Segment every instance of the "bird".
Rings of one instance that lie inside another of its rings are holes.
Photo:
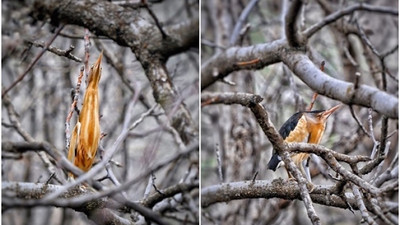
[[[312,144],[318,144],[320,143],[325,130],[327,120],[329,116],[341,107],[341,103],[327,110],[301,111],[294,114],[283,124],[279,131],[279,133],[285,142],[306,142]],[[295,153],[291,155],[291,157],[295,164],[311,184],[311,179],[309,173],[307,175],[303,166],[303,162],[309,158],[310,153]],[[283,164],[283,162],[278,154],[274,152],[268,164],[268,169],[275,171],[277,168]],[[289,179],[293,178],[291,174],[288,171]]]
[[[87,88],[84,95],[83,105],[77,122],[72,132],[70,142],[68,154],[68,160],[72,162],[76,166],[85,172],[86,172],[92,167],[96,154],[100,139],[100,126],[99,103],[99,84],[102,70],[101,65],[103,55],[102,51],[97,60],[90,69]],[[73,175],[69,173],[69,177],[73,177]]]

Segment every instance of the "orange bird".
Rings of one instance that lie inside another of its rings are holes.
[[[323,134],[325,130],[327,120],[330,115],[341,107],[341,105],[337,105],[327,110],[321,110],[307,111],[297,112],[284,123],[280,129],[279,132],[285,142],[305,142],[313,144],[319,144],[322,138]],[[306,160],[307,160],[310,154],[308,153],[294,153],[291,157],[294,162],[299,169],[306,177],[311,183],[311,178],[306,173],[302,164]],[[268,168],[274,171],[280,166],[282,162],[280,156],[276,153],[274,153],[271,158],[268,164]],[[290,173],[288,173],[290,179],[292,177]]]
[[[95,158],[100,138],[99,104],[98,89],[102,68],[101,69],[102,51],[94,65],[91,67],[88,79],[88,85],[84,97],[83,105],[77,122],[73,130],[71,137],[68,155],[68,159],[76,166],[86,172],[91,168]]]

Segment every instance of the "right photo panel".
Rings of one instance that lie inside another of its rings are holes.
[[[398,147],[398,89],[398,1],[337,1],[315,0],[308,1],[294,0],[235,0],[231,1],[201,1],[201,8],[201,211],[201,224],[212,224],[398,224]]]

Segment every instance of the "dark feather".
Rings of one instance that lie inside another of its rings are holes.
[[[290,132],[294,130],[298,123],[298,122],[303,114],[303,112],[297,112],[288,119],[281,127],[279,131],[280,134],[283,139],[285,139],[289,136]]]
[[[271,158],[269,162],[268,163],[268,169],[275,171],[276,170],[278,166],[281,161],[281,159],[279,155],[275,153],[274,153]]]

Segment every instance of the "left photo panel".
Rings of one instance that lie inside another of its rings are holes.
[[[2,225],[80,224],[199,224],[199,0],[177,1],[130,1],[122,0],[100,1],[91,0],[77,1],[34,0],[30,1],[2,1],[2,68],[1,72],[2,114],[2,162]]]

